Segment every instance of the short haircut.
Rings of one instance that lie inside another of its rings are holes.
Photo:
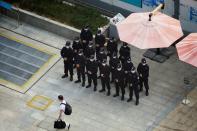
[[[59,95],[58,98],[59,100],[63,100],[65,98],[61,95]]]

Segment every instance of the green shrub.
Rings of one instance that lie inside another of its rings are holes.
[[[89,24],[90,27],[94,33],[96,32],[97,28],[105,25],[109,22],[108,21],[107,19],[102,17],[100,13],[100,12],[95,9],[86,7],[78,6],[71,6],[57,2],[55,1],[57,0],[14,0],[13,3],[17,4],[21,8],[37,13],[40,15],[45,16],[63,23],[67,24],[76,28],[80,29],[84,27],[84,25]]]

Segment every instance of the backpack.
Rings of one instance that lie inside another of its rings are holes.
[[[72,111],[72,109],[71,105],[66,102],[66,104],[64,103],[59,104],[61,105],[61,104],[65,105],[65,109],[64,114],[67,115],[71,115]]]

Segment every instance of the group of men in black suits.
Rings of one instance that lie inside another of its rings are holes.
[[[136,99],[135,105],[139,105],[139,92],[143,90],[143,84],[146,90],[145,94],[148,96],[149,94],[148,78],[149,76],[149,67],[146,62],[146,58],[143,58],[138,66],[137,72],[131,60],[130,55],[130,48],[127,43],[123,43],[118,52],[118,47],[117,43],[113,37],[108,39],[106,43],[106,38],[101,32],[101,30],[98,30],[93,43],[93,35],[88,26],[87,26],[81,30],[80,37],[76,37],[73,42],[71,48],[71,42],[67,41],[65,46],[61,49],[61,55],[64,60],[64,74],[62,78],[68,77],[68,71],[70,74],[70,81],[73,81],[73,69],[76,68],[77,74],[77,79],[74,83],[81,83],[84,88],[86,79],[86,73],[88,78],[88,84],[85,88],[90,88],[93,81],[94,89],[92,90],[97,91],[97,79],[100,79],[102,87],[98,92],[103,92],[107,91],[106,95],[109,96],[111,93],[111,87],[110,82],[115,84],[116,93],[112,97],[116,97],[120,95],[119,93],[121,89],[121,100],[124,100],[125,93],[125,89],[128,85],[129,89],[129,98],[127,102],[131,101],[133,97],[133,92],[134,92]],[[109,65],[107,60],[109,56]],[[117,56],[119,52],[119,57]],[[99,69],[99,74],[98,72]]]

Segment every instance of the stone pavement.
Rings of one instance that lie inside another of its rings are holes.
[[[88,89],[81,87],[81,85],[71,82],[67,79],[60,79],[63,72],[63,64],[62,60],[60,61],[45,75],[25,94],[21,94],[4,87],[0,85],[0,131],[54,131],[53,126],[53,122],[58,118],[58,108],[59,104],[56,97],[60,94],[64,95],[66,99],[73,107],[73,114],[64,118],[67,122],[71,123],[71,131],[150,131],[157,127],[162,120],[166,118],[167,114],[173,110],[182,99],[184,94],[183,83],[183,77],[187,76],[195,87],[197,83],[197,69],[189,65],[178,60],[176,53],[168,60],[162,64],[147,60],[150,67],[150,94],[147,98],[143,91],[140,95],[140,105],[135,107],[134,102],[127,103],[126,101],[120,101],[120,98],[114,98],[103,93],[93,92],[93,88],[88,88]],[[60,48],[64,46],[65,38],[56,35],[31,26],[23,23],[23,25],[13,31],[33,37],[45,42],[50,45]],[[40,111],[27,106],[26,103],[36,95],[43,95],[53,100],[53,102],[45,111]],[[141,59],[144,52],[144,50],[140,50],[134,47],[131,47],[131,54],[134,65],[137,66]],[[11,25],[0,22],[0,25],[11,29]],[[112,94],[115,92],[114,85],[112,85]],[[102,88],[99,79],[98,89]],[[126,100],[128,97],[128,91],[126,91]],[[75,72],[74,80],[76,80],[76,74]],[[6,20],[6,18],[0,18]]]
[[[197,89],[194,89],[190,94],[189,92],[188,99],[192,102],[188,105],[179,104],[173,111],[169,113],[166,117],[159,125],[159,126],[154,129],[154,131],[197,131]]]

